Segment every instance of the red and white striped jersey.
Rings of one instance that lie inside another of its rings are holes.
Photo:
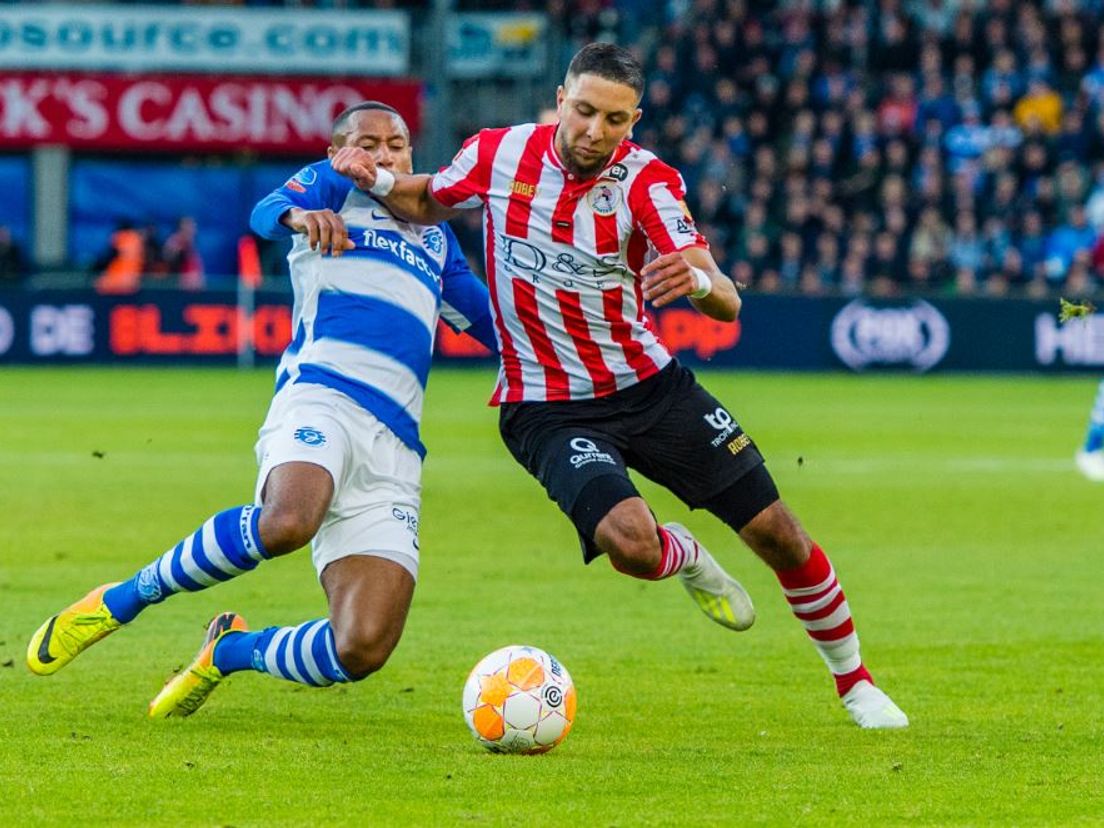
[[[657,339],[645,314],[639,271],[649,257],[695,246],[707,247],[684,204],[685,184],[677,171],[635,144],[623,141],[599,176],[580,180],[565,169],[553,146],[556,125],[527,125],[484,130],[468,140],[452,162],[433,177],[429,191],[445,206],[460,208],[483,207],[487,273],[502,362],[493,402],[576,400],[604,396],[654,375],[671,360],[671,355]]]

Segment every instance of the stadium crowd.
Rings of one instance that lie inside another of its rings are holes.
[[[546,9],[561,30],[564,55],[595,38],[631,43],[647,69],[644,117],[633,138],[679,168],[688,186],[687,199],[720,264],[734,279],[757,290],[887,295],[935,291],[965,295],[1091,296],[1104,279],[1104,0],[673,0],[645,5],[626,0],[459,0],[455,7]],[[455,224],[475,267],[481,267],[478,215],[471,211]],[[295,5],[325,7],[426,7],[424,2],[301,1]]]
[[[879,294],[933,290],[965,294],[1091,294],[1104,280],[1104,35],[1101,2],[991,0],[971,5],[950,0],[882,0],[876,3],[802,2],[771,4],[726,0],[697,0],[640,36],[648,83],[636,139],[679,167],[688,184],[688,201],[722,265],[735,279],[759,289]]]

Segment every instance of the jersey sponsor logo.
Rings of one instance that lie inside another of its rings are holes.
[[[705,414],[703,417],[707,424],[720,433],[710,441],[713,447],[719,447],[737,430],[738,426],[731,414],[722,407],[718,407],[713,414]]]
[[[363,234],[362,239],[363,246],[369,249],[376,250],[389,254],[404,264],[420,271],[426,275],[435,283],[440,283],[440,272],[418,251],[395,233],[370,229],[366,229]]]
[[[588,204],[597,215],[607,217],[615,214],[621,202],[621,191],[619,187],[610,184],[600,183],[591,189],[587,196]]]
[[[531,199],[535,197],[537,186],[533,183],[520,181],[515,179],[511,182],[510,191],[516,195]]]
[[[393,518],[403,524],[405,528],[412,536],[412,543],[415,550],[419,550],[419,522],[418,515],[411,511],[394,506],[391,513]]]
[[[601,451],[593,441],[584,437],[571,438],[569,445],[574,452],[569,459],[575,469],[594,463],[604,463],[612,465],[617,465],[611,454]]]
[[[429,252],[435,256],[439,256],[442,252],[444,248],[444,234],[438,227],[431,227],[423,231],[421,239],[423,245]]]
[[[288,189],[302,194],[306,192],[306,188],[294,178],[287,180],[284,186]]]
[[[575,286],[575,281],[586,281],[587,285],[603,290],[613,287],[629,274],[618,254],[611,254],[587,261],[581,260],[568,252],[558,252],[553,260],[542,248],[500,233],[499,261],[510,269],[523,272],[536,284],[544,277],[560,276],[564,287],[570,288]]]
[[[738,454],[751,443],[750,437],[745,434],[739,434],[736,438],[727,444],[728,450],[734,455]]]
[[[326,445],[327,439],[322,431],[312,427],[307,426],[296,429],[293,435],[293,439],[306,445],[312,447],[320,447]]]
[[[680,218],[676,220],[676,230],[679,234],[690,235],[695,233],[695,229],[692,223]]]
[[[603,175],[603,177],[607,177],[619,182],[627,179],[628,175],[628,169],[624,164],[618,163],[609,168]]]
[[[938,364],[947,353],[950,343],[950,326],[943,314],[928,302],[918,300],[905,307],[874,307],[857,298],[847,305],[836,315],[831,326],[831,344],[836,354],[845,365],[857,371],[872,365],[909,365],[917,371],[925,371]]]

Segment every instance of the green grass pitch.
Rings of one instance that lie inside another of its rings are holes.
[[[603,562],[582,568],[570,525],[502,448],[486,398],[493,380],[487,371],[438,371],[431,381],[427,407],[421,578],[405,637],[385,670],[360,684],[317,691],[254,674],[235,675],[191,719],[149,722],[144,707],[171,671],[191,658],[212,613],[236,608],[255,626],[294,623],[324,614],[324,600],[304,551],[204,593],[174,597],[48,679],[31,676],[24,664],[25,641],[41,621],[97,583],[126,577],[214,512],[253,496],[253,440],[269,398],[271,373],[209,370],[4,370],[0,375],[0,825],[289,825],[1072,825],[1104,822],[1104,487],[1085,483],[1071,468],[1095,386],[1095,378],[872,377],[705,373],[704,379],[759,442],[786,499],[833,558],[851,603],[869,668],[913,719],[907,732],[862,733],[839,706],[824,668],[787,608],[770,573],[708,514],[690,514],[669,494],[642,485],[661,518],[684,520],[753,593],[760,614],[754,629],[738,635],[707,622],[675,583],[646,584],[617,575]],[[466,673],[483,654],[514,641],[542,646],[564,661],[580,689],[577,725],[564,744],[543,757],[494,756],[477,747],[463,724],[459,698]]]

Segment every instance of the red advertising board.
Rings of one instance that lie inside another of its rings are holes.
[[[343,109],[362,100],[379,100],[399,110],[415,135],[420,125],[422,84],[414,81],[353,78],[201,75],[144,75],[0,72],[0,148],[20,148],[55,143],[83,149],[174,151],[227,151],[254,150],[268,153],[315,154],[329,142],[332,119]]]

